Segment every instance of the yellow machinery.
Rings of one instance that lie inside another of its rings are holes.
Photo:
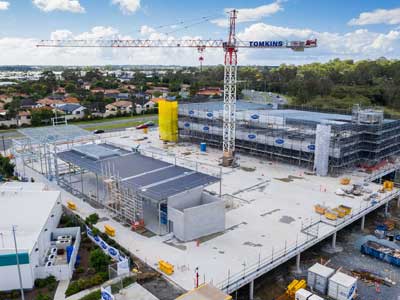
[[[345,185],[349,185],[351,180],[350,178],[344,177],[346,178],[343,178],[340,180],[340,184]]]
[[[337,207],[332,210],[337,214],[337,216],[340,218],[344,218],[346,216],[346,212],[345,210],[340,208],[341,207]]]
[[[327,207],[326,207],[318,204],[314,206],[314,208],[315,212],[319,214],[324,215],[327,209]]]
[[[161,260],[158,261],[160,271],[168,275],[172,275],[174,272],[174,266],[171,264],[165,261]]]
[[[105,233],[110,236],[113,237],[114,237],[116,232],[115,228],[111,227],[113,226],[108,225],[104,225]]]
[[[160,100],[158,103],[159,128],[160,138],[161,140],[169,142],[178,142],[178,102],[174,101]]]
[[[383,189],[387,191],[392,191],[394,187],[394,182],[390,181],[384,181],[383,185]]]
[[[286,290],[286,295],[291,298],[289,299],[294,299],[296,293],[299,289],[303,289],[306,288],[307,285],[305,280],[300,280],[300,281],[295,279],[289,284]]]
[[[335,211],[331,210],[327,210],[324,215],[325,215],[326,218],[330,220],[337,220],[338,215],[337,214]]]
[[[67,201],[67,207],[72,210],[76,210],[77,209],[77,205],[73,202],[71,201]]]
[[[351,213],[352,209],[351,207],[343,205],[340,205],[338,208],[345,211],[345,214],[348,215]]]

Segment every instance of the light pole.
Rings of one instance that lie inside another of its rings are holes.
[[[21,299],[24,300],[25,300],[24,295],[24,293],[22,279],[20,267],[19,260],[17,244],[16,237],[16,232],[15,234],[16,229],[16,225],[12,225],[12,230],[14,241],[15,251],[16,255],[16,259],[18,272],[20,287],[21,295]]]

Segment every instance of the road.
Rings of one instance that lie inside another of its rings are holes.
[[[149,116],[137,117],[130,119],[122,118],[124,119],[115,119],[108,121],[90,122],[83,124],[79,124],[78,126],[84,129],[85,128],[90,128],[98,126],[110,125],[121,124],[129,122],[140,122],[153,121],[158,119],[158,115],[151,115]]]

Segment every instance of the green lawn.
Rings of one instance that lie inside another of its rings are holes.
[[[144,122],[136,121],[129,121],[131,122],[127,122],[115,124],[107,124],[84,128],[84,129],[89,131],[100,130],[104,130],[106,131],[112,129],[117,129],[129,127],[134,127],[138,125],[143,123]]]
[[[95,123],[106,123],[111,121],[120,120],[131,120],[133,119],[146,117],[157,116],[157,114],[145,114],[143,115],[138,115],[122,117],[117,117],[100,119],[86,120],[84,121],[70,122],[70,124],[77,125]]]

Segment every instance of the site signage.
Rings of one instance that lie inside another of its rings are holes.
[[[115,298],[112,294],[111,289],[110,287],[104,288],[105,287],[101,287],[101,300],[114,300]]]
[[[87,236],[97,245],[103,250],[103,252],[110,256],[112,258],[116,260],[121,262],[122,261],[128,260],[121,252],[120,254],[119,250],[113,247],[109,246],[106,242],[102,240],[102,238],[97,235],[95,236],[92,231],[87,225],[86,228]]]
[[[249,41],[249,46],[252,47],[263,47],[272,48],[277,47],[277,48],[285,46],[284,45],[284,41]]]

